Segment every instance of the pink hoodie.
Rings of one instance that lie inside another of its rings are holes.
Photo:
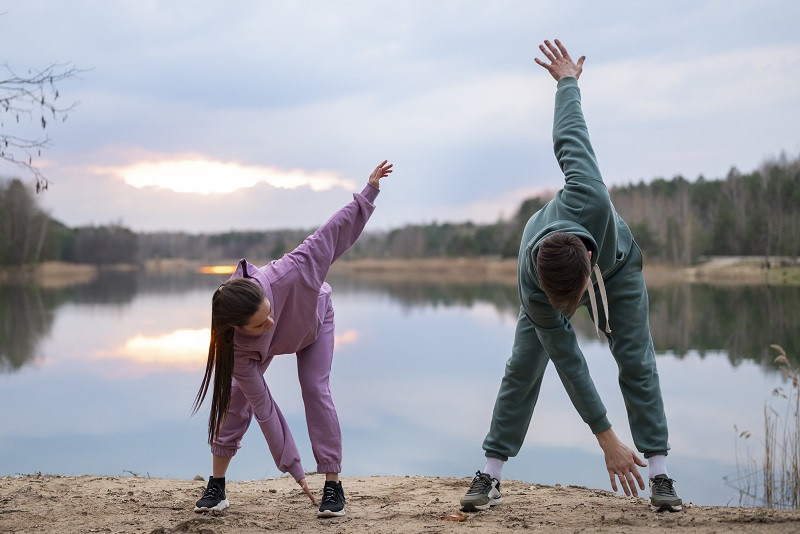
[[[269,394],[263,374],[269,359],[274,355],[295,353],[310,344],[316,339],[330,301],[331,287],[324,281],[332,263],[342,255],[358,238],[375,208],[374,202],[379,192],[378,188],[368,184],[360,194],[353,194],[354,200],[342,208],[292,252],[258,269],[243,258],[231,278],[245,277],[258,281],[272,305],[275,326],[267,331],[256,335],[248,334],[237,329],[234,336],[234,378],[253,410],[253,414],[261,428],[276,464],[282,472],[289,472],[297,481],[305,476],[296,445],[286,422]]]

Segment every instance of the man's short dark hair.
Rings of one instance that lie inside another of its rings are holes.
[[[562,311],[565,315],[570,316],[575,312],[586,288],[586,284],[591,272],[591,266],[586,246],[581,239],[574,235],[564,232],[557,232],[545,238],[539,246],[536,261],[536,266],[541,287],[546,294],[553,307]]]

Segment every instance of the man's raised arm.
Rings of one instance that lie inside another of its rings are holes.
[[[554,152],[568,184],[572,178],[583,179],[589,178],[603,181],[589,137],[580,102],[580,92],[577,85],[577,81],[581,74],[585,56],[581,56],[575,63],[561,42],[556,39],[554,44],[546,40],[538,47],[550,62],[550,64],[535,58],[536,63],[545,68],[558,83],[556,97],[553,132]]]

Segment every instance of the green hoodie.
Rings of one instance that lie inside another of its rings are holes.
[[[554,151],[565,178],[565,186],[555,197],[530,219],[524,230],[519,258],[519,290],[523,310],[535,327],[540,341],[557,368],[570,397],[578,412],[595,434],[611,427],[606,415],[606,410],[590,377],[586,363],[568,319],[558,310],[554,309],[540,285],[535,265],[535,259],[541,240],[556,232],[566,232],[582,238],[592,252],[591,262],[598,265],[605,280],[611,277],[629,256],[633,240],[630,230],[614,209],[599,169],[582,112],[577,79],[571,77],[560,80],[557,87],[553,133]]]
[[[611,352],[618,365],[620,390],[624,398],[633,439],[637,449],[646,455],[663,454],[669,449],[667,427],[649,324],[648,297],[641,270],[642,255],[627,226],[615,211],[600,173],[590,142],[580,103],[580,95],[576,78],[565,78],[558,82],[553,133],[555,153],[565,177],[565,187],[530,219],[524,231],[519,256],[519,287],[521,308],[513,346],[498,393],[489,431],[483,445],[486,455],[504,460],[517,454],[525,438],[548,363],[552,362],[574,406],[593,433],[597,434],[611,427],[603,404],[593,382],[568,317],[552,306],[540,286],[535,261],[539,246],[543,239],[555,232],[566,232],[582,238],[592,252],[593,284],[581,300],[581,306],[591,302],[590,296],[601,295],[593,306],[597,323],[601,317],[612,330],[606,330]],[[597,308],[607,306],[609,311],[601,316]]]

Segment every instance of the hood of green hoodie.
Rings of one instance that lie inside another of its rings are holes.
[[[617,227],[615,233],[617,238],[614,243],[605,243],[603,247],[599,247],[597,241],[592,232],[577,222],[566,220],[558,220],[552,221],[542,226],[540,221],[534,221],[535,215],[526,227],[523,236],[519,260],[519,277],[520,289],[527,293],[541,289],[535,263],[535,259],[540,245],[543,240],[554,233],[564,232],[577,236],[588,244],[587,249],[592,251],[591,264],[592,270],[597,263],[602,273],[605,280],[613,275],[628,256],[632,241],[632,237],[628,228],[620,217],[616,217]],[[594,272],[592,276],[594,284]]]
[[[592,251],[591,264],[592,268],[597,261],[597,243],[589,231],[579,224],[571,221],[555,221],[550,224],[540,229],[530,237],[523,235],[523,245],[520,250],[519,267],[520,265],[520,282],[525,279],[534,284],[536,288],[540,288],[540,284],[536,268],[535,261],[539,246],[543,240],[554,233],[563,232],[577,236],[590,244],[587,248]]]

